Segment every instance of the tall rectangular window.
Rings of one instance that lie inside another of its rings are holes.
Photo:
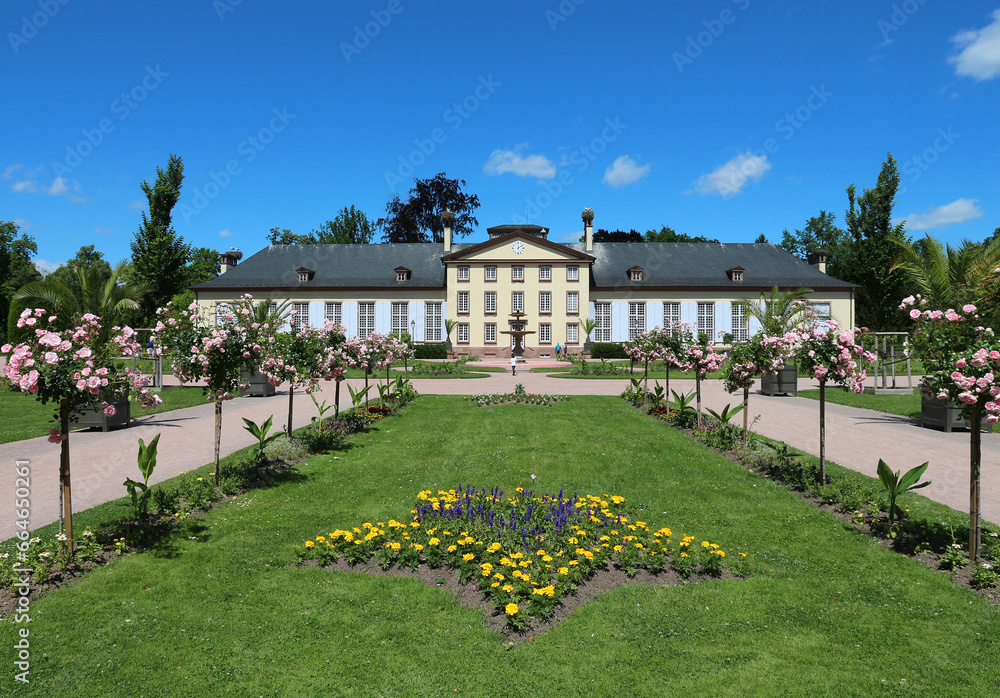
[[[301,329],[309,326],[309,303],[294,303],[290,321],[293,327]]]
[[[575,265],[571,265],[566,267],[567,273],[567,281],[577,281],[579,278],[579,267]]]
[[[458,291],[457,296],[458,314],[467,315],[470,311],[470,292],[466,291]]]
[[[524,266],[512,266],[512,281],[517,282],[523,282],[524,278]]]
[[[442,302],[425,302],[425,342],[438,342],[442,341]]]
[[[495,344],[497,340],[497,327],[495,323],[489,323],[484,326],[484,342],[488,344]]]
[[[551,281],[551,266],[544,265],[539,267],[539,281]]]
[[[470,281],[470,266],[458,266],[458,281]]]
[[[574,323],[575,324],[568,324],[566,329],[567,329],[566,335],[567,337],[567,344],[577,344],[579,340],[579,329],[578,325]]]
[[[457,339],[458,343],[463,343],[467,344],[470,340],[470,327],[468,323],[460,323],[457,327]]]
[[[612,332],[612,311],[610,302],[595,302],[595,320],[596,324],[593,333],[593,340],[596,342],[611,342]]]
[[[408,302],[392,302],[391,307],[391,332],[400,337],[405,333],[409,332]]]
[[[539,343],[544,344],[551,344],[551,325],[547,323],[542,323],[538,325],[539,329],[538,333]]]
[[[747,320],[744,306],[733,303],[731,310],[731,320],[732,334],[735,342],[746,342],[749,338],[749,329],[747,325]]]
[[[539,313],[545,315],[551,314],[551,292],[547,291],[541,291],[539,294]]]
[[[367,338],[371,333],[375,331],[375,302],[359,302],[358,336],[361,338]]]
[[[227,321],[226,316],[230,309],[228,303],[222,302],[217,302],[215,307],[216,309],[216,328],[225,325]]]
[[[485,281],[497,281],[497,266],[484,266],[484,277]]]
[[[496,291],[486,291],[484,294],[484,313],[488,315],[495,315],[497,312],[497,295]]]
[[[646,306],[645,302],[629,302],[629,330],[628,335],[630,341],[638,335],[645,331],[646,321]]]
[[[567,294],[567,314],[576,315],[579,313],[579,293],[576,291],[569,291]]]
[[[325,319],[328,320],[336,326],[343,326],[342,317],[342,302],[327,302],[325,305]]]
[[[831,310],[831,304],[828,302],[814,302],[809,303],[811,310],[817,315],[816,320],[819,322],[824,322],[832,319]]]
[[[663,307],[663,314],[662,327],[672,335],[674,334],[675,328],[680,322],[680,302],[664,302]]]
[[[520,291],[514,291],[512,294],[512,313],[524,313],[524,292]]]
[[[697,332],[699,335],[703,334],[707,335],[710,341],[714,341],[715,337],[715,313],[714,302],[697,302]]]

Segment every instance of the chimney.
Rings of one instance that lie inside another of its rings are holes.
[[[585,251],[589,253],[593,251],[593,222],[594,214],[591,208],[588,207],[583,210],[582,215],[585,231]]]
[[[452,229],[455,218],[455,214],[451,209],[446,209],[441,213],[441,217],[444,228],[443,232],[444,252],[450,254],[452,245]]]
[[[220,274],[226,273],[229,269],[234,268],[242,257],[242,252],[236,248],[230,248],[229,251],[221,253],[219,257],[220,261]]]
[[[807,259],[809,264],[818,268],[819,272],[826,273],[827,255],[827,251],[820,249],[815,249],[808,252]]]

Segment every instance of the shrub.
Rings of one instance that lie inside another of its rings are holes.
[[[281,461],[288,464],[293,464],[299,462],[306,456],[308,447],[301,439],[289,439],[286,435],[280,437],[268,445],[265,449],[265,455],[268,460],[274,460]]]
[[[441,344],[416,344],[414,358],[419,359],[447,359],[447,348],[442,342]]]
[[[628,357],[622,344],[620,343],[593,343],[591,354],[592,358],[599,359],[627,359]]]

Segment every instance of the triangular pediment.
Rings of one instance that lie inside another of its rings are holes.
[[[594,257],[568,247],[522,231],[516,231],[459,250],[443,257],[442,261],[447,264],[462,261],[489,262],[515,262],[522,261],[527,262],[573,260],[586,263],[594,261]]]

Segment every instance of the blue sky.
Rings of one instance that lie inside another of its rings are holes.
[[[125,259],[145,201],[139,186],[175,153],[184,159],[185,181],[174,219],[176,231],[194,245],[257,252],[273,225],[305,234],[351,204],[377,220],[393,193],[405,197],[413,179],[444,172],[480,197],[478,242],[488,226],[528,221],[550,227],[555,241],[579,238],[581,209],[593,207],[596,227],[645,230],[663,225],[728,242],[750,242],[762,232],[773,242],[825,208],[843,222],[848,184],[872,188],[888,151],[898,159],[903,185],[895,210],[916,237],[928,232],[948,242],[985,239],[1000,223],[997,110],[1000,69],[1000,2],[934,0],[810,2],[731,0],[691,3],[600,2],[596,0],[512,0],[504,3],[379,0],[375,2],[301,3],[226,0],[156,3],[6,0],[1,15],[0,63],[6,90],[0,170],[0,220],[15,220],[38,241],[40,265],[52,267],[92,243],[111,261]]]

